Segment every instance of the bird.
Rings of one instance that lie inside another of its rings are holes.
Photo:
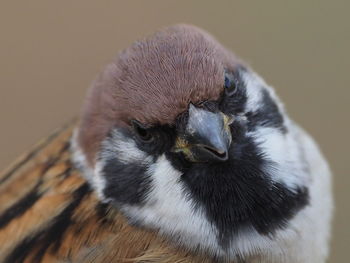
[[[79,118],[65,125],[40,142],[0,174],[0,262],[169,262],[194,263],[198,262],[267,263],[323,263],[328,259],[333,207],[331,170],[321,151],[310,135],[288,116],[286,109],[272,87],[245,63],[204,30],[192,25],[181,24],[167,27],[134,43],[122,51],[102,70],[89,89]]]

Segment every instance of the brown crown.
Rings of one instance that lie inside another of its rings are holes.
[[[234,55],[221,46],[214,38],[204,31],[193,26],[183,25],[176,25],[165,29],[144,40],[135,42],[132,46],[121,52],[114,62],[108,65],[95,81],[87,97],[84,107],[78,136],[80,145],[87,156],[90,163],[94,164],[94,157],[101,142],[113,126],[128,126],[133,118],[144,124],[171,124],[175,121],[176,117],[187,109],[190,102],[195,103],[205,100],[217,100],[223,90],[224,80],[224,69],[233,69],[237,62]]]

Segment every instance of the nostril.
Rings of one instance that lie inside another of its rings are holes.
[[[228,159],[228,154],[226,150],[222,149],[218,149],[207,146],[203,146],[203,150],[204,149],[209,152],[213,155],[219,159],[224,161]]]

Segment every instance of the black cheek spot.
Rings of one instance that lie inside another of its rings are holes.
[[[267,90],[262,90],[262,106],[257,111],[253,112],[247,112],[246,116],[248,120],[248,129],[251,131],[255,130],[258,126],[276,128],[286,134],[286,128],[284,124],[284,119],[281,112],[276,103],[270,95]]]
[[[144,164],[133,163],[127,164],[121,162],[117,159],[110,159],[106,164],[103,169],[103,176],[105,177],[107,184],[104,190],[104,195],[109,198],[118,203],[129,204],[138,204],[142,203],[149,192],[151,187],[151,180],[147,172],[148,166]]]

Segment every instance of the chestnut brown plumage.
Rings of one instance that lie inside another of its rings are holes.
[[[177,116],[187,109],[189,102],[196,103],[201,101],[218,99],[223,90],[225,69],[233,70],[236,65],[237,59],[217,41],[204,31],[193,26],[183,25],[178,25],[159,32],[153,36],[142,41],[137,42],[125,50],[110,64],[106,68],[95,81],[89,93],[84,109],[79,137],[81,147],[87,153],[89,161],[92,162],[101,141],[114,125],[122,126],[130,125],[130,120],[134,119],[146,124],[173,124]]]

